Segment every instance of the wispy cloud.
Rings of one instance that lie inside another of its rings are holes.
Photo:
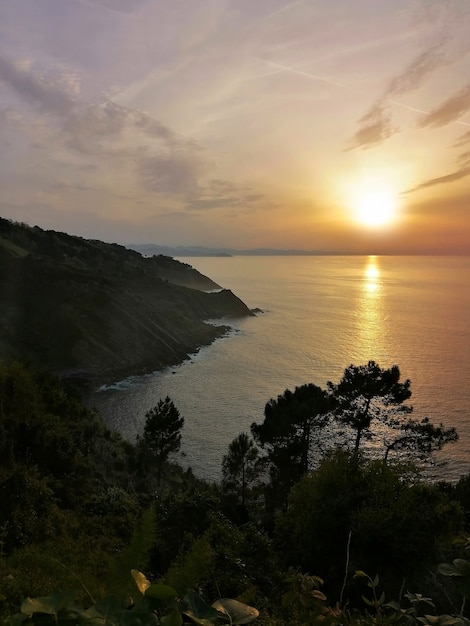
[[[28,64],[17,62],[4,56],[0,56],[0,80],[7,84],[17,95],[31,105],[38,106],[41,110],[63,116],[68,114],[74,107],[75,103],[69,93],[56,81],[49,79],[43,74],[32,72]]]
[[[228,181],[215,179],[209,181],[206,187],[202,190],[201,196],[191,199],[186,205],[189,210],[202,210],[221,209],[228,210],[235,209],[238,213],[242,210],[247,209],[257,204],[266,197],[263,194],[255,192],[254,188],[238,186]]]
[[[455,144],[455,147],[459,147],[468,144],[466,143],[470,143],[470,131],[468,131],[462,135]]]
[[[360,147],[367,148],[381,143],[398,132],[398,128],[393,128],[391,124],[391,113],[387,111],[387,104],[392,103],[399,106],[406,106],[391,100],[392,97],[406,94],[420,87],[428,76],[439,67],[449,62],[443,52],[444,41],[433,45],[422,52],[401,72],[390,81],[381,98],[374,103],[368,112],[358,122],[359,127],[352,139],[350,149]]]
[[[359,147],[368,147],[382,143],[396,132],[393,128],[391,122],[391,116],[385,107],[382,101],[377,101],[371,108],[359,121],[359,128],[354,135],[351,141],[351,145],[347,149],[351,149]]]
[[[459,119],[470,110],[470,84],[461,90],[447,99],[443,103],[427,114],[424,117],[418,125],[423,128],[428,127],[437,128],[448,124]]]
[[[393,96],[405,94],[421,86],[427,76],[439,67],[448,62],[443,52],[444,42],[440,42],[425,50],[412,61],[405,69],[405,70],[393,78],[390,82],[385,92],[385,96]]]
[[[92,163],[101,162],[104,167],[110,167],[118,159],[136,163],[135,171],[148,191],[163,193],[198,193],[197,177],[202,167],[200,151],[196,143],[177,134],[168,127],[144,112],[126,107],[110,100],[87,102],[77,99],[77,94],[66,72],[66,79],[49,80],[28,64],[0,57],[0,77],[19,98],[22,107],[29,106],[44,116],[44,123],[49,129],[49,133],[59,143],[54,146],[77,154]]]
[[[410,189],[404,192],[404,194],[410,193],[427,188],[438,185],[446,184],[455,182],[464,178],[470,175],[470,166],[468,166],[446,175],[439,177],[429,179]]]

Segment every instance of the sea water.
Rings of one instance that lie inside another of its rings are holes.
[[[133,377],[102,388],[89,401],[100,410],[109,426],[131,440],[143,430],[146,411],[168,395],[185,418],[179,461],[203,478],[216,481],[220,479],[222,459],[231,441],[242,432],[249,432],[252,422],[262,423],[265,404],[287,389],[310,382],[325,388],[327,381],[339,382],[345,368],[351,364],[360,365],[374,359],[381,367],[399,366],[402,378],[411,380],[413,415],[415,419],[430,418],[432,422],[456,427],[460,437],[458,442],[447,446],[437,457],[441,463],[434,468],[436,478],[453,480],[470,471],[470,257],[281,256],[273,257],[236,256],[180,259],[235,293],[251,308],[262,309],[255,317],[229,320],[234,330],[210,346],[203,348],[184,363],[143,377]]]

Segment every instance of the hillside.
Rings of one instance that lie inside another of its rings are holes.
[[[200,346],[211,342],[226,331],[226,327],[205,324],[203,320],[234,316],[247,316],[252,312],[229,290],[210,293],[201,290],[221,289],[218,285],[189,266],[165,256],[144,257],[139,253],[116,244],[108,244],[16,223],[0,218],[0,355],[5,360],[21,359],[59,374],[82,376],[102,381],[155,370],[180,361]]]

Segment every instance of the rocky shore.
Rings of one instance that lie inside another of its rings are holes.
[[[134,374],[141,374],[179,363],[201,346],[209,344],[229,330],[222,318],[254,315],[233,292],[224,289],[186,264],[164,256],[145,257],[120,245],[85,239],[12,222],[0,218],[0,288],[3,295],[0,304],[0,353],[3,360],[21,360],[63,376],[100,383],[119,379]],[[208,319],[222,319],[219,326],[205,323]]]

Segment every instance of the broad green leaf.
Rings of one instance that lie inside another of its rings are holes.
[[[390,608],[398,612],[402,612],[402,609],[400,605],[397,601],[392,600],[385,604],[384,603],[384,607]]]
[[[313,590],[311,593],[311,595],[315,598],[319,600],[325,601],[327,600],[327,596],[322,592],[319,590]]]
[[[442,563],[438,565],[438,572],[446,576],[461,576],[461,574],[456,568],[453,564],[447,563]]]
[[[147,588],[145,592],[145,596],[162,601],[167,601],[172,599],[176,599],[177,593],[175,589],[168,585],[161,583],[155,583],[157,584],[152,584]]]
[[[433,626],[452,626],[460,622],[459,618],[454,617],[449,615],[441,615],[437,616],[424,614],[424,618],[427,623]]]
[[[453,565],[454,565],[457,571],[459,571],[462,576],[470,576],[470,562],[467,560],[459,558],[458,558],[453,561]]]
[[[357,577],[363,577],[368,578],[367,574],[364,571],[360,570],[356,570],[354,575],[355,579]]]
[[[26,598],[22,603],[21,608],[21,612],[27,615],[31,615],[35,613],[40,613],[52,615],[57,615],[59,611],[65,608],[73,601],[76,592],[69,591],[67,592],[59,592],[53,593],[46,597]]]
[[[223,598],[214,602],[212,605],[215,609],[229,616],[232,624],[241,624],[239,625],[247,624],[255,620],[259,615],[259,611],[255,608],[233,599]]]
[[[203,600],[199,595],[192,590],[187,590],[187,591],[184,597],[184,602],[186,606],[184,613],[191,617],[192,619],[197,618],[201,620],[208,620],[211,624],[220,617],[217,611]]]
[[[139,591],[144,594],[151,584],[145,576],[144,574],[137,570],[132,569],[131,574],[136,584]]]

